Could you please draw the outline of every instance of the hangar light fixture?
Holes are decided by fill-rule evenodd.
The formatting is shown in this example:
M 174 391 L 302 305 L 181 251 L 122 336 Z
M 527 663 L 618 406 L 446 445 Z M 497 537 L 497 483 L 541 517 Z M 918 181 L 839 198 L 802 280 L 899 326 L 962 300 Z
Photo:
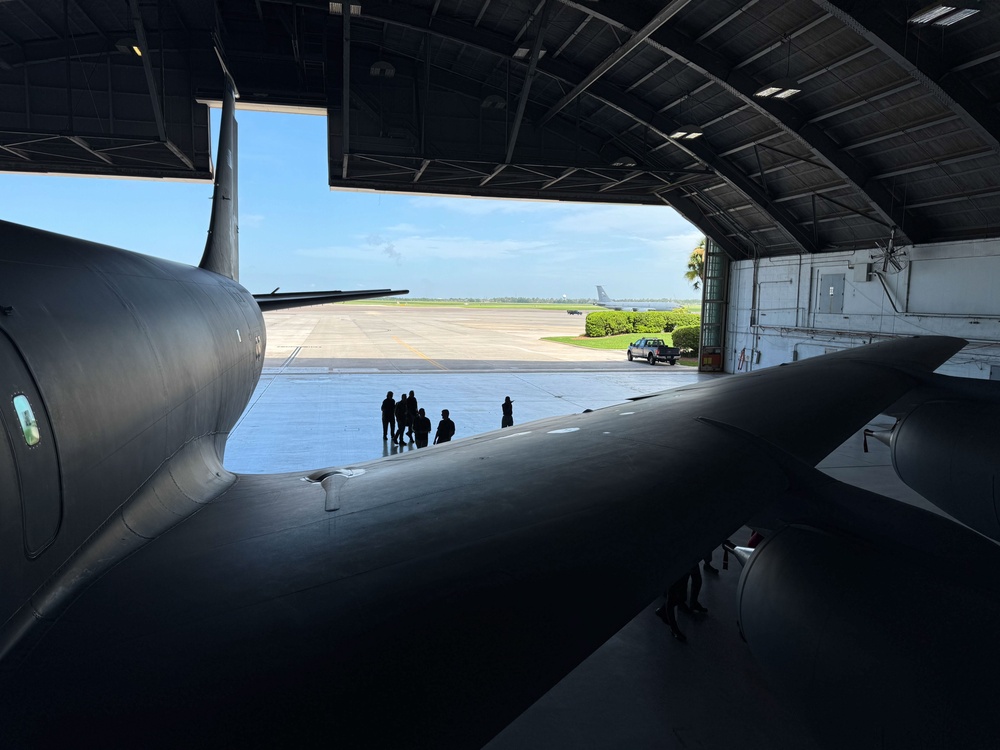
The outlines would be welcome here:
M 527 58 L 532 50 L 527 47 L 518 47 L 513 54 L 514 59 L 522 60 Z M 539 60 L 546 55 L 546 51 L 543 47 L 539 51 Z
M 702 136 L 704 131 L 698 126 L 691 124 L 685 124 L 677 127 L 669 136 L 672 139 L 678 140 L 682 139 L 687 140 L 692 140 Z
M 636 163 L 635 159 L 630 156 L 624 154 L 617 157 L 612 161 L 611 165 L 615 167 L 626 167 L 628 168 L 635 167 L 637 163 Z
M 340 2 L 329 2 L 329 13 L 332 15 L 343 15 L 343 11 L 344 3 Z M 350 16 L 361 16 L 361 5 L 350 3 Z
M 392 78 L 395 73 L 395 67 L 387 61 L 379 60 L 372 64 L 370 71 L 370 77 L 379 77 Z
M 493 109 L 502 110 L 506 108 L 506 100 L 498 94 L 493 94 L 488 96 L 482 101 L 481 106 L 484 109 Z
M 801 92 L 798 82 L 790 78 L 786 78 L 777 80 L 762 87 L 755 92 L 754 96 L 761 98 L 787 99 Z
M 923 8 L 908 19 L 909 23 L 922 25 L 927 24 L 932 24 L 936 26 L 950 26 L 979 12 L 978 8 L 969 3 L 956 2 L 948 4 L 936 3 Z
M 130 38 L 121 38 L 115 44 L 117 49 L 124 54 L 133 54 L 138 57 L 142 57 L 142 51 L 137 40 Z

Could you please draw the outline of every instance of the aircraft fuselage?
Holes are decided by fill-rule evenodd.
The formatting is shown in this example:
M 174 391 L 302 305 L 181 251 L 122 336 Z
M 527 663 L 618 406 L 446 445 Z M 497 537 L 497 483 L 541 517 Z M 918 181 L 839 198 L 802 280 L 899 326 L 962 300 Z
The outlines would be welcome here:
M 184 515 L 183 503 L 149 482 L 166 471 L 183 496 L 183 476 L 205 471 L 208 465 L 225 482 L 221 466 L 226 436 L 241 414 L 260 376 L 265 342 L 264 322 L 252 296 L 236 282 L 209 271 L 0 221 L 4 241 L 0 249 L 0 391 L 0 517 L 10 520 L 0 525 L 0 622 L 8 619 L 68 558 L 81 556 L 117 514 L 126 534 L 145 535 L 152 514 L 157 525 Z M 114 533 L 108 533 L 110 549 L 90 551 L 100 560 L 122 553 Z M 81 570 L 47 595 L 67 597 L 66 586 L 77 585 Z M 83 578 L 96 563 L 84 561 Z

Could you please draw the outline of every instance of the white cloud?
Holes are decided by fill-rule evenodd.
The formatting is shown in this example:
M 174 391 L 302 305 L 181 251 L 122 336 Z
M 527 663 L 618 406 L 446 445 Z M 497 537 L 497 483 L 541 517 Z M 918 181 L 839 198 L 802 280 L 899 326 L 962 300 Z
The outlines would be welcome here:
M 489 199 L 470 197 L 462 197 L 418 198 L 411 198 L 411 205 L 417 209 L 426 210 L 441 209 L 469 215 L 480 216 L 498 213 L 502 214 L 515 213 L 537 213 L 560 208 L 558 204 L 544 202 L 508 199 Z
M 586 233 L 626 233 L 630 236 L 655 236 L 662 237 L 689 234 L 694 228 L 670 206 L 639 206 L 605 205 L 581 206 L 575 205 L 571 214 L 561 216 L 549 224 L 551 228 L 561 232 Z

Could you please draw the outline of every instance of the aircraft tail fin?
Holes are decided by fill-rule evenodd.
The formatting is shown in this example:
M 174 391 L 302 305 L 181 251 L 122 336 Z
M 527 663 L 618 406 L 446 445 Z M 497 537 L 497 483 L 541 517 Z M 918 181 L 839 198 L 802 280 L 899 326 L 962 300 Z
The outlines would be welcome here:
M 237 125 L 235 117 L 235 101 L 237 94 L 233 80 L 227 74 L 224 91 L 218 150 L 216 157 L 214 189 L 210 224 L 205 248 L 199 267 L 239 281 L 237 167 Z
M 598 300 L 599 304 L 606 305 L 612 303 L 610 298 L 601 285 L 597 285 L 598 296 Z

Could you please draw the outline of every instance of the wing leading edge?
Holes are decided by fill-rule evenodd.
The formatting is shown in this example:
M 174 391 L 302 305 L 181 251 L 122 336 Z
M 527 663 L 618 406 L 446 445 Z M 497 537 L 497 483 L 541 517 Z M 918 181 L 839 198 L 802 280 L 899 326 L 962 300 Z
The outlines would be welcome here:
M 372 747 L 480 747 L 647 604 L 672 580 L 794 481 L 773 455 L 773 444 L 812 464 L 914 385 L 916 379 L 894 362 L 929 371 L 962 347 L 959 339 L 902 340 L 713 382 L 590 413 L 552 419 L 351 467 L 354 475 L 339 483 L 337 503 L 328 504 L 323 486 L 303 481 L 303 475 L 244 476 L 225 494 L 106 574 L 67 611 L 14 674 L 5 676 L 0 697 L 13 727 L 31 741 L 53 741 L 94 731 L 104 746 L 133 744 L 138 731 L 154 746 L 209 745 L 224 739 L 254 747 L 283 742 Z M 653 464 L 663 473 L 714 477 L 707 493 L 631 492 Z M 757 447 L 747 433 L 767 442 Z
M 253 295 L 255 300 L 262 311 L 267 311 L 330 303 L 392 296 L 408 294 L 410 290 L 375 289 L 371 290 L 304 292 L 257 294 Z

